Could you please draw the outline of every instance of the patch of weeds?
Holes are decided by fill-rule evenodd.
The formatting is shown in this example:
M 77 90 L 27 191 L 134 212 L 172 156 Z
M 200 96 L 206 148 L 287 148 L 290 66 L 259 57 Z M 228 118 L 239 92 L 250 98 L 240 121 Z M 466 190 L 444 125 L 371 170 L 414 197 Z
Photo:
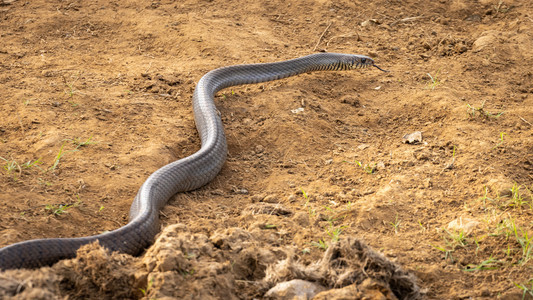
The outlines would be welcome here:
M 440 81 L 438 78 L 440 72 L 440 68 L 435 74 L 435 76 L 433 76 L 429 73 L 426 74 L 430 77 L 430 81 L 427 85 L 427 89 L 429 89 L 433 90 L 442 83 Z
M 18 179 L 22 174 L 22 170 L 19 164 L 13 159 L 8 159 L 1 157 L 0 158 L 0 159 L 4 160 L 5 164 L 4 163 L 3 168 L 7 173 L 8 175 L 12 175 L 14 181 L 17 181 Z M 18 178 L 17 175 L 17 170 L 18 172 Z
M 334 243 L 338 241 L 341 234 L 346 227 L 346 226 L 335 227 L 331 221 L 328 221 L 328 227 L 325 229 L 327 234 L 330 238 L 330 243 Z M 326 250 L 328 247 L 328 242 L 327 242 L 323 239 L 319 239 L 318 242 L 311 242 L 311 245 L 323 250 Z
M 528 262 L 531 257 L 531 253 L 532 249 L 531 240 L 528 234 L 527 230 L 525 230 L 521 228 L 515 224 L 514 220 L 511 220 L 511 221 L 513 232 L 517 242 L 520 244 L 522 251 L 522 256 L 518 262 L 522 265 Z
M 488 119 L 496 119 L 498 118 L 506 112 L 502 111 L 497 113 L 492 113 L 485 110 L 484 107 L 486 101 L 483 101 L 483 102 L 480 107 L 476 107 L 472 106 L 469 104 L 467 104 L 468 111 L 471 116 L 474 117 L 476 116 L 476 113 Z
M 488 200 L 495 206 L 499 209 L 504 210 L 510 207 L 521 210 L 522 210 L 524 206 L 528 207 L 533 210 L 533 203 L 527 200 L 531 198 L 531 191 L 525 186 L 519 184 L 515 182 L 509 191 L 511 195 L 507 195 L 501 196 L 499 195 L 495 198 L 490 198 L 488 195 L 488 187 L 485 186 L 485 190 L 484 195 L 476 201 L 482 201 L 486 210 L 486 200 Z
M 23 164 L 22 167 L 23 168 L 27 169 L 31 168 L 35 166 L 35 167 L 39 167 L 40 164 L 43 164 L 40 158 L 38 159 L 33 161 L 33 162 L 30 160 Z
M 66 212 L 69 208 L 73 207 L 73 204 L 69 205 L 61 204 L 48 204 L 45 206 L 45 210 L 49 211 L 51 214 L 59 216 Z
M 7 174 L 13 176 L 13 180 L 16 181 L 22 176 L 22 169 L 29 169 L 33 167 L 39 167 L 39 170 L 40 169 L 39 165 L 42 164 L 41 160 L 39 159 L 32 161 L 30 160 L 25 163 L 22 164 L 22 165 L 13 159 L 6 159 L 2 157 L 0 157 L 0 159 L 4 160 L 5 164 L 3 165 L 3 169 L 6 170 Z
M 517 287 L 523 291 L 522 298 L 522 299 L 526 299 L 527 294 L 528 295 L 532 297 L 533 297 L 533 279 L 531 279 L 527 282 L 522 284 L 516 283 L 514 283 L 516 287 Z
M 476 271 L 491 270 L 498 269 L 504 263 L 501 261 L 496 259 L 491 256 L 486 260 L 477 265 L 473 264 L 469 264 L 462 270 L 464 271 L 471 272 Z
M 528 203 L 531 209 L 531 204 L 527 201 L 525 201 L 525 197 L 524 199 L 522 192 L 520 190 L 521 186 L 516 183 L 515 182 L 513 186 L 511 189 L 511 198 L 508 205 L 516 208 L 517 206 L 521 211 L 523 205 L 528 205 Z
M 513 218 L 506 218 L 500 223 L 496 229 L 498 233 L 492 234 L 496 236 L 504 234 L 506 241 L 516 241 L 520 247 L 521 252 L 518 261 L 519 265 L 524 265 L 531 259 L 533 246 L 531 243 L 531 238 L 529 235 L 528 231 L 518 226 Z M 505 253 L 510 259 L 515 253 L 509 244 Z
M 459 246 L 464 248 L 468 244 L 465 235 L 463 231 L 455 232 L 451 232 L 447 230 L 443 230 L 448 234 L 443 236 L 444 241 L 446 246 L 432 246 L 440 251 L 444 253 L 446 260 L 450 260 L 451 264 L 455 262 L 453 258 L 452 254 L 456 249 Z
M 70 204 L 49 204 L 45 206 L 45 210 L 46 210 L 50 213 L 57 216 L 62 215 L 62 214 L 67 212 L 67 210 L 73 207 L 78 207 L 81 202 L 80 198 L 79 200 L 79 195 L 77 195 L 78 200 L 76 203 Z

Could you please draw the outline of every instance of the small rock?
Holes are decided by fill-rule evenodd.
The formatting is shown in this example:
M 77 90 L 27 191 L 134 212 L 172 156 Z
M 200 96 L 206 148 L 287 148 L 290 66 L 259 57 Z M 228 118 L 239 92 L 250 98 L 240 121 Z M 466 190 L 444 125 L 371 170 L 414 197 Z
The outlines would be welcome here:
M 264 197 L 263 202 L 272 203 L 279 203 L 279 199 L 276 195 L 272 194 L 270 195 L 266 195 L 268 196 Z
M 359 150 L 363 150 L 370 147 L 368 144 L 361 144 L 358 146 L 357 147 Z
M 307 228 L 310 224 L 309 218 L 309 214 L 306 212 L 298 212 L 294 215 L 293 219 L 296 223 L 302 227 Z
M 376 282 L 369 278 L 368 278 L 359 285 L 355 284 L 349 285 L 342 288 L 332 289 L 322 292 L 316 295 L 314 299 L 318 300 L 339 299 L 383 299 L 381 300 L 398 299 L 394 294 L 390 289 L 390 288 L 380 283 Z
M 301 108 L 293 109 L 290 111 L 295 114 L 305 111 L 304 110 L 304 108 L 303 107 L 299 107 Z
M 429 188 L 432 187 L 432 182 L 430 178 L 426 178 L 428 179 L 424 180 L 424 186 L 425 188 Z
M 368 19 L 370 20 L 363 21 L 361 24 L 361 26 L 365 27 L 378 25 L 381 23 L 376 19 Z
M 220 196 L 224 195 L 224 192 L 222 190 L 218 189 L 211 191 L 212 196 L 213 195 L 217 195 Z
M 489 35 L 482 36 L 477 39 L 473 44 L 472 48 L 473 52 L 478 52 L 489 46 L 490 46 L 496 43 L 497 39 L 496 38 L 493 34 L 489 34 Z
M 288 300 L 311 299 L 318 293 L 325 290 L 324 287 L 317 284 L 311 282 L 298 279 L 293 280 L 279 283 L 268 291 L 265 295 L 265 297 L 270 297 L 270 299 L 283 300 Z
M 253 195 L 251 198 L 251 199 L 253 203 L 258 202 L 262 202 L 265 197 L 265 195 L 263 194 L 256 194 L 258 195 Z
M 457 232 L 463 232 L 465 236 L 466 236 L 470 235 L 473 231 L 480 223 L 480 222 L 472 218 L 466 217 L 460 217 L 448 223 L 448 229 Z
M 402 139 L 403 139 L 403 143 L 414 144 L 423 142 L 422 141 L 422 133 L 421 131 L 417 131 L 412 133 L 404 135 Z

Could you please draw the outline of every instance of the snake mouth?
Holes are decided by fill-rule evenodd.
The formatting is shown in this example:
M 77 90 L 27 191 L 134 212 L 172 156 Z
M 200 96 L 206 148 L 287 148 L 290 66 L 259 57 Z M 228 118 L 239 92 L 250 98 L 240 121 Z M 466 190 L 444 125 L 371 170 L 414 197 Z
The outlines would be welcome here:
M 384 72 L 391 72 L 388 70 L 382 69 L 382 68 L 374 64 L 373 65 L 373 66 L 380 70 Z

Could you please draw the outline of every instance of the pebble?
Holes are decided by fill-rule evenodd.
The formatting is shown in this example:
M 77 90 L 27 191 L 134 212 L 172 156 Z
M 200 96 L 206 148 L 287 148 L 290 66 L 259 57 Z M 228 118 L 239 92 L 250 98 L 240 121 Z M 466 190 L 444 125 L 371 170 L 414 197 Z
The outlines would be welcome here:
M 265 295 L 265 297 L 270 297 L 271 299 L 282 300 L 290 300 L 311 299 L 318 293 L 326 289 L 323 286 L 307 281 L 299 279 L 293 280 L 279 283 L 268 291 Z
M 462 232 L 466 235 L 470 235 L 474 230 L 480 223 L 480 222 L 472 218 L 466 217 L 460 217 L 448 223 L 448 229 L 457 232 Z
M 485 35 L 478 38 L 473 44 L 472 49 L 474 52 L 478 52 L 489 46 L 490 46 L 496 43 L 497 40 L 495 36 L 491 34 L 487 35 Z
M 263 202 L 272 203 L 279 203 L 279 197 L 278 199 L 277 195 L 272 194 L 270 195 L 266 195 L 268 196 L 264 197 Z
M 403 139 L 403 143 L 414 144 L 422 142 L 422 132 L 420 131 L 415 131 L 415 132 L 404 135 L 402 139 Z

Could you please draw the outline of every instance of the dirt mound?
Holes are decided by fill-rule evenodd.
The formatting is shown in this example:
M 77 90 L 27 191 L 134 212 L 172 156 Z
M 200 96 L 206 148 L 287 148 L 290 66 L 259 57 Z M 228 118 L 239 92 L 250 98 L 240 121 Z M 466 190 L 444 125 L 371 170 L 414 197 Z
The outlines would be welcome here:
M 111 254 L 96 243 L 82 247 L 79 251 L 76 259 L 62 261 L 52 267 L 33 271 L 21 270 L 11 270 L 3 273 L 0 282 L 0 296 L 4 299 L 43 299 L 67 297 L 71 299 L 128 299 L 145 297 L 151 299 L 249 299 L 261 297 L 277 284 L 299 278 L 320 285 L 325 292 L 317 293 L 318 299 L 332 299 L 347 287 L 354 291 L 362 299 L 420 299 L 420 294 L 415 277 L 356 239 L 343 239 L 329 247 L 320 261 L 307 265 L 302 264 L 292 248 L 271 246 L 271 241 L 259 231 L 250 232 L 237 228 L 223 229 L 209 237 L 202 234 L 193 234 L 182 224 L 167 226 L 154 244 L 141 259 L 117 253 Z M 272 296 L 272 299 L 285 299 L 278 297 Z

